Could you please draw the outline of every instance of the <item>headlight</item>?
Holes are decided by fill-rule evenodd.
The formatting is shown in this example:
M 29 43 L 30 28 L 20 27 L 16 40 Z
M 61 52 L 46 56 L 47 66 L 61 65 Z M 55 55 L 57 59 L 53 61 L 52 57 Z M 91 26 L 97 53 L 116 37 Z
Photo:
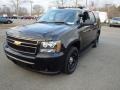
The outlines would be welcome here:
M 49 42 L 41 42 L 40 51 L 41 52 L 60 52 L 61 48 L 61 41 L 51 41 Z

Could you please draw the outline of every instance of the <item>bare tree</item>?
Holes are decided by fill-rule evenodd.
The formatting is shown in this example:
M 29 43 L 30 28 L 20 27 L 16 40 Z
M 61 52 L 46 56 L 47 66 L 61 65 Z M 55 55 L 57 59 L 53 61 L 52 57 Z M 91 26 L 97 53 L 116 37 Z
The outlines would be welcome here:
M 104 7 L 100 8 L 99 7 L 99 11 L 107 12 L 108 14 L 108 16 L 109 18 L 118 17 L 120 16 L 120 6 L 116 7 L 115 5 L 108 5 L 110 6 L 106 5 Z
M 80 1 L 77 0 L 73 0 L 75 7 L 76 6 L 78 6 L 78 2 Z M 71 1 L 72 1 L 72 0 L 71 0 Z
M 64 6 L 65 2 L 65 0 L 56 0 L 51 2 L 55 4 L 53 5 L 57 6 L 55 7 Z
M 88 0 L 86 0 L 86 7 L 88 7 Z
M 28 12 L 26 8 L 24 7 L 19 7 L 19 15 L 22 16 L 28 15 Z
M 94 1 L 91 1 L 89 7 L 89 9 L 94 10 L 96 10 L 96 7 L 98 6 L 96 6 Z
M 11 0 L 12 5 L 14 8 L 17 15 L 18 15 L 18 11 L 20 3 L 20 0 Z
M 64 6 L 64 0 L 60 0 L 61 6 Z
M 118 7 L 118 11 L 120 12 L 120 4 Z
M 32 17 L 32 12 L 33 6 L 33 2 L 34 1 L 30 0 L 31 10 L 31 15 Z
M 32 16 L 33 4 L 34 3 L 33 0 L 25 0 L 22 2 L 26 3 L 30 3 L 30 7 L 31 15 Z
M 11 3 L 15 10 L 17 16 L 18 14 L 19 16 L 19 9 L 20 5 L 26 1 L 27 0 L 11 0 Z
M 33 7 L 33 11 L 34 15 L 37 15 L 38 16 L 43 13 L 44 10 L 42 6 L 38 5 L 34 5 Z
M 82 0 L 56 0 L 52 2 L 56 5 L 55 6 L 59 7 L 57 6 L 68 6 L 67 4 L 69 4 L 69 6 L 75 6 L 77 7 L 80 6 Z
M 58 1 L 53 1 L 52 4 L 53 2 L 54 6 L 59 7 L 60 6 L 60 2 Z
M 82 0 L 73 0 L 74 4 L 76 7 L 81 6 L 81 1 L 84 1 Z
M 0 8 L 0 17 L 2 14 L 2 8 Z
M 5 6 L 4 7 L 2 11 L 4 11 L 1 13 L 6 14 L 9 16 L 11 15 L 11 11 L 9 7 Z

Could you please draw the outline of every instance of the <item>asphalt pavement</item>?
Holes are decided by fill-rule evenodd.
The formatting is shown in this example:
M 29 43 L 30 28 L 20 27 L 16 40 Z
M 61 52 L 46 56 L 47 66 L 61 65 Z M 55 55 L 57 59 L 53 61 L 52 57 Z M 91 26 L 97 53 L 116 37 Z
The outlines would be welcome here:
M 30 71 L 22 68 L 16 65 L 6 58 L 6 57 L 3 50 L 3 44 L 5 37 L 5 30 L 0 30 L 0 90 L 120 90 L 120 28 L 115 27 L 111 27 L 103 26 L 99 44 L 97 48 L 91 48 L 91 47 L 84 51 L 81 56 L 79 62 L 77 69 L 72 75 L 67 75 L 60 73 L 62 74 L 54 75 L 44 75 L 40 73 Z

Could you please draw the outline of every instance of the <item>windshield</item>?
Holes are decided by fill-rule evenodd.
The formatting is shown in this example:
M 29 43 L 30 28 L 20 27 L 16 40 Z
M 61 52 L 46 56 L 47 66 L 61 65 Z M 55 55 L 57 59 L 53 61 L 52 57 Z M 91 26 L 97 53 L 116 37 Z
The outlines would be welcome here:
M 114 18 L 111 20 L 116 20 L 120 21 L 120 18 L 118 17 Z
M 52 10 L 48 12 L 41 17 L 37 22 L 53 22 L 56 23 L 54 22 L 60 23 L 58 22 L 62 23 L 61 22 L 69 24 L 74 24 L 76 15 L 76 11 L 72 10 Z

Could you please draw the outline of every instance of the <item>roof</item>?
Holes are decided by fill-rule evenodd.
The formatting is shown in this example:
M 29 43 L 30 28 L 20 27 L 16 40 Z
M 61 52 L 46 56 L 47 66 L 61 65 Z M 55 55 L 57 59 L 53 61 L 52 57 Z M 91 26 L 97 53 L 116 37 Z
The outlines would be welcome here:
M 60 9 L 67 10 L 65 9 L 69 10 L 73 10 L 82 11 L 90 11 L 90 10 L 84 7 L 58 7 L 58 9 Z

